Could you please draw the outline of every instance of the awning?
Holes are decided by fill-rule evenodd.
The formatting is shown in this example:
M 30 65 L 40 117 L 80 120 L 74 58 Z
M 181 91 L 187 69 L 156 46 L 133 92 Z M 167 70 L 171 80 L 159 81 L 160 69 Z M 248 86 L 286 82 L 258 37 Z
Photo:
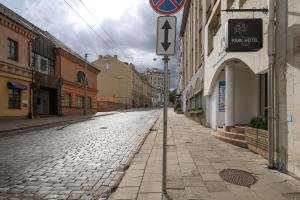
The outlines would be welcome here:
M 8 81 L 10 82 L 7 82 L 7 87 L 10 89 L 15 89 L 26 90 L 28 88 L 27 85 L 19 83 L 12 82 Z

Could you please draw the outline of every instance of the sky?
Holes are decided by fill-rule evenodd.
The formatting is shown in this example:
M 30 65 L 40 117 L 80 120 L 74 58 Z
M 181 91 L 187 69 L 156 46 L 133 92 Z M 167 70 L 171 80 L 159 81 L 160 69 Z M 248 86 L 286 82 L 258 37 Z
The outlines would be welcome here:
M 139 72 L 143 72 L 148 67 L 152 68 L 155 67 L 163 69 L 163 63 L 160 57 L 156 55 L 156 31 L 158 14 L 153 11 L 148 0 L 0 0 L 1 3 L 17 13 L 42 29 L 48 31 L 82 56 L 86 53 L 89 55 L 88 60 L 91 62 L 97 59 L 98 55 L 118 55 L 120 60 L 134 64 Z M 176 88 L 176 70 L 177 56 L 172 57 L 169 65 L 172 89 Z M 180 26 L 182 13 L 182 9 L 177 15 L 178 19 L 178 30 Z M 177 42 L 177 50 L 180 46 Z

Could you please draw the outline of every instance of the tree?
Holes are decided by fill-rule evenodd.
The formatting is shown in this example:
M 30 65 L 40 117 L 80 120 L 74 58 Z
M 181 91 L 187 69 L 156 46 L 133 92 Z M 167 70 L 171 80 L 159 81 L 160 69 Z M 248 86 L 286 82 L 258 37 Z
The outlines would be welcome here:
M 175 104 L 176 96 L 176 89 L 172 90 L 174 91 L 170 90 L 169 93 L 169 102 L 173 104 Z

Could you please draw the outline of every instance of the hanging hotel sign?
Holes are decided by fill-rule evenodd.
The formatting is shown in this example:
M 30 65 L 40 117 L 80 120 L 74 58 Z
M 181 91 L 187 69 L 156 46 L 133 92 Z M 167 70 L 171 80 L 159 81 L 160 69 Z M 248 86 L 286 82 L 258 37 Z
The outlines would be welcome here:
M 241 52 L 256 51 L 260 50 L 263 46 L 263 24 L 262 19 L 229 19 L 227 24 L 226 25 L 226 51 L 229 52 Z

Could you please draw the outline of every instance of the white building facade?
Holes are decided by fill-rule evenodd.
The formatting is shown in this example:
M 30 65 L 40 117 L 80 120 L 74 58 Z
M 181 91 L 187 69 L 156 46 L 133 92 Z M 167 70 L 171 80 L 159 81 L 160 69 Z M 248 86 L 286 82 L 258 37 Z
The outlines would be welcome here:
M 164 72 L 161 70 L 157 68 L 152 68 L 154 69 L 147 68 L 143 74 L 151 85 L 153 89 L 152 100 L 152 106 L 156 107 L 159 106 L 163 105 L 164 101 Z
M 268 71 L 269 67 L 268 46 L 268 0 L 188 0 L 185 6 L 181 27 L 181 44 L 178 63 L 178 83 L 182 96 L 183 112 L 188 113 L 191 109 L 196 110 L 201 107 L 203 111 L 204 125 L 213 129 L 232 127 L 239 125 L 248 125 L 253 117 L 261 117 L 268 121 L 269 104 Z M 296 0 L 289 0 L 285 1 L 277 0 L 276 46 L 275 95 L 275 112 L 274 119 L 275 123 L 274 138 L 274 162 L 275 167 L 300 177 L 300 103 L 300 70 L 299 66 L 300 62 L 299 56 L 300 48 L 300 30 L 299 26 L 300 18 L 297 14 L 300 10 L 300 2 Z M 233 19 L 249 19 L 262 22 L 262 44 L 261 48 L 245 51 L 236 51 L 228 50 L 227 30 L 229 21 Z M 235 33 L 246 30 L 247 25 L 235 25 Z M 254 8 L 258 10 L 249 11 Z

